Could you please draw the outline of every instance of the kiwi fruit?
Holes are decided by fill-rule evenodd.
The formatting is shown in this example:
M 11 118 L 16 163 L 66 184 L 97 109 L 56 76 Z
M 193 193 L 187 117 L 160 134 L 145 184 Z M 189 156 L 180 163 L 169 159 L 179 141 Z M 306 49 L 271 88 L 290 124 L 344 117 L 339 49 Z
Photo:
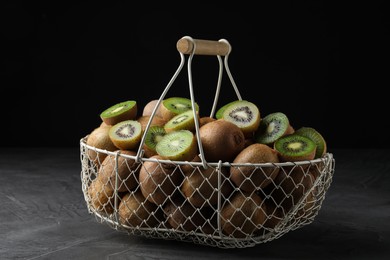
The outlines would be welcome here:
M 180 199 L 175 198 L 174 200 L 169 200 L 164 206 L 163 210 L 166 220 L 170 227 L 177 230 L 192 231 L 201 231 L 205 225 L 206 221 L 205 217 L 202 215 L 201 211 L 196 208 L 190 203 L 188 201 L 184 201 Z
M 150 128 L 152 126 L 164 126 L 166 123 L 168 121 L 161 118 L 162 117 L 154 116 L 151 120 Z M 137 120 L 141 125 L 142 130 L 145 131 L 146 129 L 146 127 L 151 117 L 146 115 L 144 116 L 140 116 L 142 117 L 137 118 Z
M 118 156 L 114 155 L 109 155 L 105 158 L 100 167 L 98 173 L 98 178 L 103 182 L 115 189 L 116 173 L 118 177 L 118 181 L 117 188 L 118 192 L 127 192 L 137 187 L 138 185 L 138 178 L 139 168 L 140 164 L 135 162 L 135 159 L 126 157 L 123 155 L 136 157 L 136 152 L 128 150 L 121 150 L 115 152 L 119 152 Z
M 327 150 L 327 145 L 325 140 L 323 136 L 315 129 L 311 127 L 301 127 L 294 132 L 299 135 L 304 136 L 312 140 L 316 145 L 317 146 L 315 155 L 314 159 L 323 157 L 326 154 Z
M 313 206 L 313 204 L 315 197 L 315 188 L 312 188 L 314 184 L 315 178 L 311 173 L 306 171 L 300 167 L 297 167 L 292 170 L 288 171 L 281 170 L 277 177 L 275 178 L 274 183 L 274 189 L 269 193 L 272 197 L 276 204 L 282 208 L 285 215 L 297 205 L 302 198 L 304 196 L 312 189 L 311 194 L 307 194 L 306 200 L 302 202 L 304 206 L 297 211 L 297 217 L 302 215 Z
M 238 101 L 241 101 L 239 100 L 236 100 L 232 101 L 228 103 L 227 103 L 218 109 L 215 115 L 216 120 L 217 119 L 221 119 L 223 116 L 223 114 L 226 108 L 230 105 Z
M 144 150 L 144 156 L 149 158 L 150 157 L 157 154 L 156 150 L 156 146 L 157 144 L 162 138 L 166 133 L 164 127 L 156 125 L 154 125 L 149 128 L 145 135 L 145 140 L 143 148 Z
M 220 217 L 221 227 L 224 234 L 232 237 L 239 238 L 249 237 L 253 235 L 258 229 L 262 228 L 267 218 L 266 212 L 267 212 L 266 206 L 261 197 L 255 193 L 242 192 L 238 191 L 233 194 L 230 200 L 225 201 L 223 205 L 221 210 Z
M 243 133 L 239 127 L 235 124 L 231 122 L 221 119 L 219 119 L 212 122 L 210 122 L 202 126 L 199 130 L 199 134 L 201 141 L 204 153 L 205 159 L 210 162 L 217 162 L 220 160 L 224 162 L 231 162 L 235 157 L 245 146 L 245 137 Z
M 202 166 L 190 166 L 186 165 L 185 164 L 186 168 L 182 167 L 185 177 L 183 182 L 181 186 L 181 190 L 183 194 L 191 204 L 197 207 L 209 206 L 210 207 L 217 204 L 219 195 L 220 193 L 223 197 L 227 197 L 233 189 L 233 187 L 228 179 L 228 168 L 224 167 L 219 170 L 217 168 L 209 166 L 210 167 L 205 168 Z M 191 162 L 201 162 L 201 158 L 197 155 Z M 220 188 L 219 185 L 218 175 L 220 175 Z
M 150 101 L 144 106 L 142 114 L 142 116 L 151 116 L 155 108 L 156 107 L 159 100 L 160 99 L 155 99 Z M 161 117 L 160 111 L 159 111 L 161 104 L 160 102 L 160 104 L 156 111 L 155 116 Z
M 170 97 L 163 100 L 159 110 L 160 112 L 161 117 L 166 120 L 170 120 L 173 117 L 188 110 L 192 110 L 192 103 L 190 99 L 182 97 Z M 195 103 L 195 110 L 199 112 L 199 107 L 197 103 Z
M 137 149 L 141 140 L 143 132 L 141 125 L 138 121 L 134 120 L 126 120 L 118 123 L 112 126 L 109 131 L 109 136 L 111 140 L 118 149 L 125 150 L 130 150 Z
M 207 116 L 203 116 L 199 118 L 199 127 L 200 127 L 208 123 L 216 120 L 216 118 L 211 117 Z
M 129 101 L 124 101 L 116 104 L 106 109 L 100 114 L 100 119 L 101 117 L 102 121 L 109 125 L 114 125 L 122 121 L 127 120 L 134 120 L 137 116 L 137 102 L 133 100 L 127 100 Z
M 240 101 L 233 102 L 226 107 L 222 115 L 222 119 L 233 123 L 237 125 L 243 132 L 246 137 L 253 136 L 253 133 L 257 131 L 261 120 L 260 112 L 257 106 L 253 103 L 249 101 L 243 100 L 238 100 Z
M 118 209 L 119 218 L 119 222 L 123 225 L 128 226 L 132 228 L 137 227 L 155 227 L 159 223 L 159 219 L 156 213 L 158 209 L 157 205 L 145 199 L 145 198 L 140 190 L 137 191 L 126 193 L 121 200 Z
M 197 143 L 195 136 L 192 131 L 186 130 L 179 130 L 168 133 L 162 137 L 160 141 L 156 145 L 156 150 L 157 154 L 166 159 L 174 161 L 190 161 L 196 156 L 198 152 Z
M 175 116 L 168 121 L 164 126 L 164 128 L 167 133 L 179 130 L 189 130 L 193 132 L 195 129 L 195 127 L 194 114 L 192 110 L 188 110 Z
M 248 192 L 252 192 L 265 187 L 275 179 L 279 172 L 279 168 L 274 166 L 268 167 L 242 166 L 236 166 L 232 165 L 230 169 L 230 177 L 233 183 L 240 189 Z M 258 143 L 253 143 L 255 144 L 250 145 L 241 151 L 236 157 L 233 162 L 233 164 L 243 164 L 247 163 L 251 164 L 266 163 L 279 163 L 279 159 L 278 154 L 275 150 L 267 145 Z
M 274 145 L 274 149 L 279 153 L 280 160 L 284 162 L 289 162 L 289 161 L 293 162 L 306 160 L 310 160 L 314 159 L 316 152 L 316 144 L 312 140 L 308 138 L 294 133 L 295 134 L 286 135 L 282 137 L 275 141 Z
M 117 148 L 111 140 L 109 136 L 109 131 L 111 127 L 112 126 L 106 125 L 100 125 L 100 126 L 94 129 L 87 137 L 86 144 L 92 147 L 94 147 L 92 149 L 88 147 L 87 153 L 89 160 L 96 166 L 100 166 L 104 159 L 107 155 L 107 153 L 101 152 L 99 152 L 93 149 L 94 148 L 97 148 L 108 151 L 113 151 L 117 150 Z
M 89 205 L 100 214 L 105 214 L 109 215 L 113 213 L 114 211 L 114 206 L 115 194 L 114 190 L 110 184 L 104 182 L 98 178 L 96 178 L 89 184 L 87 192 Z
M 269 114 L 262 119 L 260 123 L 259 127 L 255 134 L 254 138 L 257 143 L 268 144 L 266 145 L 272 146 L 275 141 L 286 134 L 291 132 L 290 124 L 288 118 L 285 113 L 279 112 L 276 112 Z
M 167 198 L 172 196 L 177 188 L 180 184 L 183 178 L 181 172 L 172 164 L 158 162 L 163 159 L 160 155 L 155 155 L 150 157 L 148 161 L 144 161 L 139 173 L 139 186 L 142 193 L 145 198 L 149 201 L 160 206 L 166 202 Z

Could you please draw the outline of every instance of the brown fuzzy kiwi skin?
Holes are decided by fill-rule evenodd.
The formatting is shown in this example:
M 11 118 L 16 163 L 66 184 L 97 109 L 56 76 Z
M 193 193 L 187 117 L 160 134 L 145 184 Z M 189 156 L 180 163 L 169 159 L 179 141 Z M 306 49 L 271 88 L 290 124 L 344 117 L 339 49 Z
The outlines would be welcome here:
M 267 212 L 266 206 L 261 197 L 255 193 L 251 193 L 236 191 L 232 196 L 229 201 L 225 201 L 224 205 L 222 207 L 220 215 L 221 225 L 222 230 L 225 235 L 230 236 L 237 238 L 243 238 L 248 236 L 252 236 L 255 232 L 259 230 L 265 222 L 267 218 L 266 212 Z
M 184 168 L 183 172 L 185 175 L 181 188 L 183 194 L 191 204 L 197 207 L 206 206 L 213 206 L 217 204 L 219 195 L 218 188 L 220 188 L 220 194 L 222 194 L 222 200 L 226 197 L 232 192 L 233 188 L 231 184 L 228 180 L 228 168 L 224 167 L 219 171 L 216 168 L 209 166 L 206 169 L 202 166 L 194 167 L 189 167 L 186 164 L 187 168 Z M 196 156 L 191 162 L 199 162 L 201 161 L 199 156 Z M 218 187 L 218 177 L 219 173 L 221 176 L 221 187 Z
M 112 126 L 106 125 L 100 125 L 100 126 L 94 129 L 87 137 L 86 144 L 92 147 L 102 149 L 102 150 L 113 151 L 117 150 L 117 148 L 111 140 L 109 136 L 109 131 L 111 127 Z M 88 148 L 87 153 L 88 157 L 95 165 L 99 166 L 107 155 L 107 153 L 99 152 L 93 150 Z
M 297 167 L 289 171 L 281 170 L 277 177 L 275 178 L 274 182 L 274 186 L 270 194 L 277 205 L 278 205 L 282 208 L 285 215 L 297 205 L 302 198 L 302 197 L 307 195 L 306 199 L 302 203 L 305 205 L 297 212 L 296 216 L 300 216 L 304 214 L 309 208 L 313 206 L 315 199 L 316 188 L 313 187 L 316 177 L 302 167 Z M 307 194 L 311 188 L 311 194 Z
M 226 121 L 222 119 L 218 119 L 203 126 L 199 129 L 199 133 L 205 157 L 208 162 L 217 162 L 220 160 L 223 162 L 231 162 L 239 152 L 244 149 L 245 145 L 245 138 L 243 133 L 240 128 L 236 125 L 230 122 Z
M 154 116 L 151 122 L 150 126 L 155 126 L 153 125 L 161 126 L 163 127 L 166 123 L 168 121 L 158 116 Z M 137 120 L 141 125 L 143 131 L 145 131 L 147 125 L 150 119 L 150 116 L 142 116 L 138 118 L 137 119 Z
M 116 160 L 115 162 L 116 155 L 108 155 L 104 160 L 102 164 L 99 169 L 98 174 L 100 180 L 104 183 L 106 183 L 115 189 L 116 173 L 118 171 L 118 182 L 117 186 L 118 188 L 118 192 L 127 192 L 137 187 L 138 185 L 139 163 L 135 163 L 135 159 L 125 157 L 124 155 L 133 156 L 135 157 L 137 153 L 133 151 L 127 150 L 118 150 L 117 163 L 118 166 L 116 170 Z
M 230 177 L 234 184 L 240 189 L 248 192 L 252 192 L 265 187 L 275 179 L 279 172 L 279 168 L 273 166 L 269 167 L 241 166 L 232 166 L 230 169 Z M 251 163 L 249 164 L 266 163 L 279 163 L 278 153 L 267 145 L 258 143 L 254 143 L 241 151 L 236 157 L 232 163 L 240 164 Z
M 154 99 L 152 100 L 151 100 L 147 103 L 146 104 L 143 109 L 142 116 L 151 116 L 159 100 L 158 99 Z M 155 116 L 160 117 L 161 117 L 160 110 L 161 104 L 160 102 L 159 106 L 156 111 Z
M 196 207 L 187 201 L 183 201 L 180 199 L 175 198 L 174 200 L 170 200 L 164 205 L 163 210 L 166 220 L 170 227 L 174 229 L 179 230 L 190 231 L 201 230 L 205 223 L 205 219 L 202 215 L 200 211 L 196 209 Z
M 104 182 L 99 178 L 95 178 L 90 184 L 88 187 L 87 191 L 88 197 L 88 202 L 91 207 L 95 209 L 98 213 L 105 214 L 112 214 L 114 211 L 114 206 L 115 194 L 114 189 L 112 189 L 111 185 L 108 184 Z
M 201 127 L 206 124 L 210 122 L 212 122 L 216 120 L 216 118 L 211 117 L 207 116 L 203 116 L 199 118 L 199 127 Z
M 157 213 L 158 209 L 157 205 L 145 199 L 140 190 L 136 190 L 138 191 L 126 193 L 121 200 L 118 209 L 119 218 L 119 222 L 123 225 L 128 226 L 132 228 L 139 226 L 140 227 L 155 227 L 159 222 L 159 218 L 156 213 Z
M 183 177 L 180 171 L 172 164 L 167 164 L 156 161 L 165 159 L 158 155 L 156 155 L 149 158 L 154 160 L 144 161 L 139 173 L 139 186 L 142 193 L 145 198 L 155 204 L 160 205 L 164 204 L 168 196 L 173 196 L 175 191 L 182 181 Z

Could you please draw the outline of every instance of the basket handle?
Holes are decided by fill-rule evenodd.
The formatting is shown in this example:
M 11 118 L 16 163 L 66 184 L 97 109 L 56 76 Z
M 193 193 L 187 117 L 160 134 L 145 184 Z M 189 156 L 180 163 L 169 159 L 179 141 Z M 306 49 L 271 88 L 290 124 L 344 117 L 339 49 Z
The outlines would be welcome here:
M 177 41 L 176 47 L 179 52 L 184 54 L 188 54 L 207 55 L 214 55 L 225 56 L 229 54 L 231 50 L 231 46 L 227 43 L 223 41 L 217 41 L 198 39 L 191 39 L 184 37 Z M 195 51 L 194 50 L 195 47 Z

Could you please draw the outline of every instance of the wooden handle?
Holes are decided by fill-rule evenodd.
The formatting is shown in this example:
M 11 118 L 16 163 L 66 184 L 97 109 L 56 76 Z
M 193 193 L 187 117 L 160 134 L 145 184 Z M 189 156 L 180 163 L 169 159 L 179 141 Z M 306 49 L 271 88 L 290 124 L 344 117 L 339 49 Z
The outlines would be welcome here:
M 194 54 L 203 55 L 215 55 L 224 56 L 228 54 L 230 50 L 230 47 L 228 43 L 224 42 L 207 40 L 195 39 L 181 38 L 177 43 L 177 50 L 180 52 L 184 54 L 191 54 L 193 50 L 194 46 L 194 42 L 196 46 Z

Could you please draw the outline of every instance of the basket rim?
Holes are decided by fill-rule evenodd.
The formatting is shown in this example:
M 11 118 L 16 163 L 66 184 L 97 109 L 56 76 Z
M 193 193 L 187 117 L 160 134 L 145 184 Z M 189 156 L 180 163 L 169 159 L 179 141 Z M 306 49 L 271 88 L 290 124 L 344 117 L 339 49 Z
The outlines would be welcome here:
M 247 166 L 260 167 L 280 167 L 293 166 L 308 165 L 317 164 L 321 162 L 324 163 L 333 159 L 333 154 L 329 152 L 326 152 L 323 157 L 311 160 L 305 160 L 293 162 L 263 163 L 243 163 L 221 162 L 223 161 L 215 162 L 207 162 L 206 165 L 214 167 L 228 166 L 239 167 Z M 115 151 L 110 151 L 92 146 L 87 144 L 86 141 L 89 135 L 86 135 L 80 139 L 80 146 L 102 153 L 115 156 L 119 156 L 135 160 L 137 163 L 139 160 L 144 161 L 151 161 L 155 162 L 171 164 L 180 165 L 190 165 L 195 167 L 199 166 L 203 166 L 202 162 L 178 161 L 157 159 L 155 158 L 150 158 L 142 157 L 143 151 L 140 157 L 130 155 L 126 154 L 122 154 L 119 149 Z

